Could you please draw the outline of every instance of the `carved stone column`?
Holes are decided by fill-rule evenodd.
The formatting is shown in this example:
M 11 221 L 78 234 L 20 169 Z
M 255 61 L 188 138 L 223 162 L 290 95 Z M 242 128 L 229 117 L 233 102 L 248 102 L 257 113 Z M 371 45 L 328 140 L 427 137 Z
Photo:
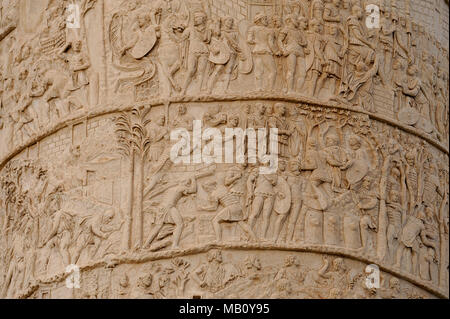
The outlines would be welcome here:
M 425 1 L 227 0 L 59 0 L 0 0 L 0 250 L 0 298 L 448 298 L 449 145 L 448 0 L 436 1 L 430 14 Z

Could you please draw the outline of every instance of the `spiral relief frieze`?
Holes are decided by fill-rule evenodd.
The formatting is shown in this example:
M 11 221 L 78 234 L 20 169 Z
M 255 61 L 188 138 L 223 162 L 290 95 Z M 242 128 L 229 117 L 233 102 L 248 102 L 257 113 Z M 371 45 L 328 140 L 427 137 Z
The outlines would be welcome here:
M 0 298 L 146 298 L 359 298 L 370 299 L 413 298 L 449 298 L 448 257 L 449 132 L 448 127 L 448 2 L 403 0 L 277 0 L 257 1 L 235 0 L 107 0 L 47 1 L 0 1 L 0 251 Z

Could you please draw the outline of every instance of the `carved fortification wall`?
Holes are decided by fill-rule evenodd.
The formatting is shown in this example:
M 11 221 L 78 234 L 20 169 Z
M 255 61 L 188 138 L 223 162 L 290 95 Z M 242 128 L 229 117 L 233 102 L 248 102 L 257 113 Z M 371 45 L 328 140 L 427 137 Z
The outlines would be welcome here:
M 0 0 L 0 270 L 0 296 L 4 298 L 443 298 L 449 298 L 448 256 L 449 130 L 448 0 L 6 0 Z M 227 128 L 278 129 L 278 136 L 258 139 L 258 159 L 250 162 L 255 145 L 245 138 L 244 163 L 223 163 L 212 146 L 218 133 L 225 133 L 225 142 L 241 139 L 226 135 Z M 187 147 L 199 124 L 215 133 L 213 142 L 206 135 L 183 154 L 185 160 L 200 153 L 200 161 L 173 161 L 173 130 L 186 133 L 181 141 Z M 271 145 L 278 160 L 275 171 L 264 175 L 262 168 L 268 168 L 259 150 Z M 208 150 L 214 150 L 214 161 L 206 161 Z

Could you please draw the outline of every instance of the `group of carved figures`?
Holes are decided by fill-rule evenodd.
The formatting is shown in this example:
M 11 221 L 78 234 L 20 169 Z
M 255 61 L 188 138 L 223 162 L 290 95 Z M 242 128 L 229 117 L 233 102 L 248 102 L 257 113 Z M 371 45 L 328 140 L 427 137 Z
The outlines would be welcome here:
M 170 95 L 189 92 L 218 93 L 257 91 L 266 92 L 284 91 L 355 106 L 372 113 L 384 113 L 407 125 L 411 125 L 443 141 L 447 139 L 448 123 L 448 74 L 446 70 L 448 63 L 448 51 L 426 34 L 423 27 L 411 22 L 409 15 L 402 15 L 394 4 L 380 6 L 380 25 L 374 28 L 366 25 L 370 14 L 363 9 L 372 2 L 331 0 L 295 1 L 286 6 L 283 13 L 269 15 L 261 13 L 256 14 L 252 21 L 238 21 L 231 16 L 221 17 L 214 16 L 198 1 L 181 2 L 173 0 L 148 3 L 140 1 L 127 2 L 125 11 L 119 11 L 113 15 L 110 27 L 110 40 L 113 51 L 113 61 L 118 70 L 132 72 L 134 77 L 118 77 L 116 89 L 127 83 L 139 84 L 148 81 L 158 73 L 160 90 L 169 89 L 166 93 Z M 387 110 L 382 109 L 384 102 L 375 102 L 375 86 L 386 92 L 382 95 L 391 99 L 392 107 Z M 251 73 L 256 81 L 249 86 L 252 80 L 244 75 Z M 143 71 L 136 77 L 136 68 Z
M 160 298 L 192 298 L 196 299 L 219 298 L 331 298 L 370 298 L 387 299 L 406 298 L 413 299 L 426 298 L 427 294 L 406 286 L 397 278 L 384 273 L 380 274 L 379 288 L 370 288 L 366 282 L 368 274 L 360 265 L 351 267 L 343 258 L 324 256 L 318 266 L 311 266 L 310 261 L 320 257 L 309 255 L 284 255 L 275 264 L 262 260 L 263 254 L 248 252 L 246 257 L 229 260 L 222 250 L 213 249 L 198 257 L 198 261 L 193 261 L 188 258 L 174 258 L 168 263 L 158 262 L 142 265 L 134 265 L 136 276 L 126 269 L 130 265 L 120 265 L 114 268 L 102 268 L 81 273 L 81 289 L 76 290 L 74 297 L 79 298 L 155 299 Z M 46 289 L 45 285 L 30 297 L 40 297 Z
M 130 198 L 143 202 L 140 212 L 130 212 L 129 217 L 139 224 L 129 229 L 137 229 L 138 238 L 134 247 L 155 251 L 170 246 L 173 250 L 185 246 L 183 239 L 192 220 L 182 214 L 191 208 L 180 208 L 179 204 L 191 200 L 197 213 L 216 212 L 209 219 L 216 241 L 225 243 L 236 240 L 224 233 L 224 225 L 234 225 L 235 231 L 242 230 L 240 240 L 256 243 L 321 245 L 342 247 L 403 269 L 420 278 L 444 285 L 448 270 L 446 256 L 448 232 L 448 171 L 445 166 L 445 157 L 438 157 L 424 144 L 417 145 L 416 138 L 402 136 L 399 131 L 374 126 L 367 117 L 347 114 L 334 110 L 323 113 L 313 108 L 289 107 L 281 102 L 271 105 L 256 103 L 236 112 L 223 110 L 220 106 L 212 106 L 203 114 L 203 126 L 222 130 L 226 127 L 258 128 L 278 128 L 278 167 L 275 174 L 261 174 L 260 169 L 265 163 L 248 161 L 225 168 L 213 166 L 204 167 L 180 180 L 168 182 L 166 174 L 178 165 L 170 162 L 168 154 L 172 144 L 168 143 L 168 131 L 164 116 L 159 117 L 155 124 L 149 124 L 147 133 L 149 145 L 147 173 L 136 179 L 149 181 L 137 189 L 139 194 L 143 188 L 144 196 Z M 169 121 L 171 128 L 182 127 L 192 131 L 192 117 L 181 104 L 175 117 Z M 146 213 L 153 215 L 150 230 L 142 230 Z M 138 141 L 125 142 L 122 128 L 119 132 L 121 145 L 129 145 Z M 215 176 L 213 180 L 201 181 L 210 174 Z M 384 142 L 384 134 L 394 134 Z M 244 156 L 248 160 L 249 144 Z M 136 147 L 136 155 L 143 151 Z M 204 147 L 210 142 L 204 141 Z
M 91 96 L 96 94 L 90 87 L 90 82 L 88 74 L 91 64 L 86 45 L 85 33 L 68 31 L 66 27 L 67 11 L 67 3 L 61 2 L 49 7 L 37 33 L 18 41 L 14 34 L 3 40 L 8 46 L 4 48 L 0 68 L 0 134 L 6 146 L 5 150 L 9 150 L 37 136 L 38 133 L 81 109 L 86 109 L 90 104 Z
M 169 129 L 182 127 L 192 132 L 193 115 L 185 104 L 180 104 L 173 119 L 167 114 L 151 118 L 150 109 L 140 108 L 114 117 L 119 153 L 130 166 L 125 174 L 129 179 L 127 207 L 120 211 L 93 203 L 79 194 L 79 187 L 85 183 L 77 147 L 71 148 L 64 164 L 58 167 L 53 160 L 48 168 L 34 163 L 11 162 L 2 168 L 0 201 L 1 245 L 5 252 L 0 263 L 2 296 L 12 296 L 48 270 L 56 257 L 62 265 L 101 258 L 120 250 L 137 252 L 183 249 L 199 243 L 185 237 L 201 232 L 196 214 L 206 216 L 208 223 L 205 233 L 211 234 L 219 245 L 236 241 L 224 227 L 231 226 L 238 242 L 269 245 L 303 245 L 344 249 L 347 253 L 370 258 L 439 287 L 448 287 L 448 158 L 437 155 L 438 150 L 367 116 L 343 110 L 305 106 L 290 107 L 282 103 L 255 103 L 234 111 L 213 105 L 202 114 L 203 126 L 218 128 L 278 128 L 278 171 L 272 174 L 260 174 L 261 162 L 228 166 L 206 166 L 191 174 L 171 175 L 176 165 L 170 162 Z M 113 14 L 109 31 L 113 65 L 118 70 L 117 91 L 131 82 L 135 87 L 153 79 L 158 74 L 161 88 L 169 89 L 168 95 L 194 93 L 194 86 L 209 93 L 220 92 L 218 84 L 221 80 L 223 92 L 252 89 L 238 80 L 254 77 L 256 90 L 273 91 L 284 88 L 286 92 L 357 105 L 369 112 L 379 112 L 374 101 L 374 86 L 380 85 L 395 98 L 393 111 L 399 122 L 417 127 L 444 142 L 448 134 L 448 74 L 444 71 L 448 56 L 444 49 L 433 47 L 422 27 L 409 23 L 409 17 L 399 16 L 395 6 L 381 7 L 380 29 L 366 29 L 363 7 L 347 1 L 290 1 L 282 15 L 257 14 L 251 23 L 213 16 L 204 1 L 131 1 L 122 3 L 123 10 Z M 64 21 L 64 5 L 48 11 L 47 26 L 40 37 L 11 50 L 7 67 L 0 73 L 0 132 L 9 149 L 34 136 L 56 118 L 60 119 L 88 105 L 90 61 L 84 39 L 56 42 L 52 59 L 31 51 L 54 32 L 50 26 Z M 196 270 L 195 278 L 214 294 L 219 283 L 208 276 L 220 268 L 221 258 L 216 251 L 209 256 L 209 264 Z M 151 277 L 140 280 L 139 286 L 149 295 L 166 296 L 164 289 L 154 290 Z M 321 274 L 306 274 L 304 280 L 319 280 L 329 278 L 326 263 Z M 290 286 L 281 273 L 276 284 Z M 340 260 L 335 263 L 337 281 L 342 268 Z M 181 290 L 186 280 L 183 274 L 178 285 Z M 128 283 L 124 277 L 122 286 L 125 292 Z M 285 269 L 296 266 L 291 259 Z M 191 208 L 194 218 L 184 215 Z M 178 260 L 182 268 L 187 269 L 189 265 Z
M 128 249 L 139 252 L 188 248 L 195 243 L 191 235 L 213 234 L 218 244 L 246 242 L 267 245 L 305 245 L 315 247 L 335 247 L 403 270 L 436 286 L 445 286 L 448 279 L 448 176 L 444 158 L 438 157 L 429 146 L 418 144 L 415 139 L 362 116 L 330 108 L 325 114 L 313 107 L 256 103 L 236 112 L 225 112 L 214 105 L 203 114 L 203 126 L 221 129 L 225 127 L 278 128 L 278 168 L 275 174 L 261 174 L 259 169 L 266 164 L 258 162 L 224 166 L 208 165 L 182 177 L 167 178 L 177 165 L 169 161 L 170 143 L 165 142 L 169 132 L 164 115 L 147 122 L 148 111 L 136 110 L 115 119 L 118 130 L 118 145 L 130 145 L 129 152 L 122 153 L 142 174 L 130 179 L 135 182 L 128 195 L 133 207 L 129 213 L 88 200 L 79 190 L 85 181 L 79 147 L 71 147 L 65 157 L 45 168 L 32 161 L 12 161 L 2 170 L 1 215 L 2 243 L 6 252 L 2 261 L 3 295 L 10 296 L 15 291 L 22 289 L 37 276 L 45 275 L 53 264 L 63 265 L 97 259 Z M 184 126 L 192 131 L 192 118 L 184 105 L 179 105 L 176 117 L 169 121 L 172 127 Z M 134 141 L 125 142 L 123 126 L 118 125 L 128 116 L 144 125 L 136 131 L 136 123 L 131 125 Z M 209 216 L 207 229 L 195 228 L 197 216 Z M 386 143 L 382 142 L 389 134 L 393 135 Z M 136 140 L 138 131 L 144 135 Z M 67 168 L 62 172 L 60 162 Z
M 151 113 L 138 109 L 116 118 L 118 146 L 122 145 L 122 154 L 133 167 L 129 192 L 131 211 L 119 211 L 91 200 L 80 191 L 86 182 L 85 169 L 79 147 L 71 147 L 66 155 L 46 168 L 32 161 L 12 161 L 2 170 L 1 215 L 2 244 L 6 252 L 3 257 L 3 295 L 9 295 L 38 276 L 45 275 L 51 265 L 63 265 L 101 258 L 124 251 L 152 251 L 188 248 L 196 242 L 192 235 L 221 244 L 246 242 L 267 245 L 305 245 L 315 247 L 335 247 L 403 270 L 436 286 L 446 286 L 448 274 L 448 171 L 445 158 L 437 156 L 431 148 L 380 123 L 370 121 L 366 116 L 330 109 L 325 113 L 313 107 L 256 103 L 232 112 L 213 105 L 203 113 L 203 126 L 221 129 L 227 127 L 278 128 L 278 168 L 275 174 L 260 174 L 263 163 L 201 165 L 195 172 L 178 177 L 168 177 L 177 166 L 169 160 L 168 121 L 171 128 L 182 127 L 192 131 L 192 117 L 184 104 L 178 105 L 176 116 L 166 121 L 165 116 L 154 116 L 155 120 L 147 120 Z M 129 120 L 131 134 L 127 137 L 124 123 Z M 206 229 L 198 226 L 205 216 L 207 220 Z M 382 142 L 387 135 L 393 135 L 387 142 Z M 59 165 L 64 162 L 66 168 L 63 172 Z M 123 153 L 123 146 L 131 147 Z
M 155 80 L 158 74 L 159 95 L 185 94 L 200 91 L 221 93 L 258 91 L 265 92 L 282 91 L 358 107 L 372 113 L 380 113 L 420 130 L 443 142 L 447 141 L 448 123 L 448 52 L 420 26 L 411 22 L 409 15 L 402 15 L 394 3 L 380 6 L 380 28 L 367 28 L 365 6 L 371 2 L 330 0 L 292 1 L 280 12 L 270 15 L 259 13 L 250 21 L 212 15 L 206 1 L 133 1 L 126 1 L 112 17 L 109 27 L 109 43 L 112 53 L 112 67 L 116 70 L 110 81 L 118 89 L 130 83 L 136 87 Z M 42 30 L 25 42 L 18 43 L 13 36 L 2 40 L 11 43 L 0 70 L 0 128 L 9 150 L 32 138 L 41 130 L 76 112 L 98 102 L 98 88 L 91 82 L 91 59 L 88 52 L 85 27 L 76 32 L 65 27 L 68 13 L 65 2 L 49 7 L 41 24 Z M 377 102 L 375 92 L 377 85 L 392 106 L 384 109 L 385 100 Z M 82 14 L 94 6 L 95 1 L 84 1 Z
M 1 178 L 2 200 L 2 214 L 0 223 L 2 236 L 1 244 L 5 252 L 0 263 L 1 274 L 0 283 L 2 288 L 0 294 L 3 298 L 12 297 L 19 292 L 27 289 L 37 278 L 41 278 L 58 269 L 65 269 L 68 265 L 78 263 L 84 252 L 89 260 L 110 253 L 111 241 L 108 247 L 102 246 L 112 233 L 118 232 L 122 224 L 118 219 L 116 210 L 96 202 L 91 202 L 69 195 L 68 191 L 76 182 L 73 175 L 60 179 L 55 175 L 51 175 L 40 165 L 31 161 L 20 161 L 8 164 Z

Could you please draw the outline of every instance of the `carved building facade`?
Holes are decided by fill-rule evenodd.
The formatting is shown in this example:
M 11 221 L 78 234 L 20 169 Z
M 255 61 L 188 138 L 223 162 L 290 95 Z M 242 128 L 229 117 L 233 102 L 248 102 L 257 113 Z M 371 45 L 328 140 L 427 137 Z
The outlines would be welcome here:
M 448 0 L 140 0 L 2 0 L 0 10 L 0 246 L 0 298 L 448 298 L 449 158 Z M 260 139 L 257 146 L 277 144 L 277 171 L 263 175 L 264 160 L 249 161 L 251 147 L 246 147 L 244 163 L 175 163 L 170 155 L 174 145 L 170 135 L 178 128 L 191 135 L 195 130 L 194 120 L 222 134 L 229 128 L 279 130 L 276 140 Z M 368 269 L 379 269 L 379 285 L 367 286 Z M 203 136 L 201 145 L 192 145 L 191 153 L 212 148 L 210 138 Z

